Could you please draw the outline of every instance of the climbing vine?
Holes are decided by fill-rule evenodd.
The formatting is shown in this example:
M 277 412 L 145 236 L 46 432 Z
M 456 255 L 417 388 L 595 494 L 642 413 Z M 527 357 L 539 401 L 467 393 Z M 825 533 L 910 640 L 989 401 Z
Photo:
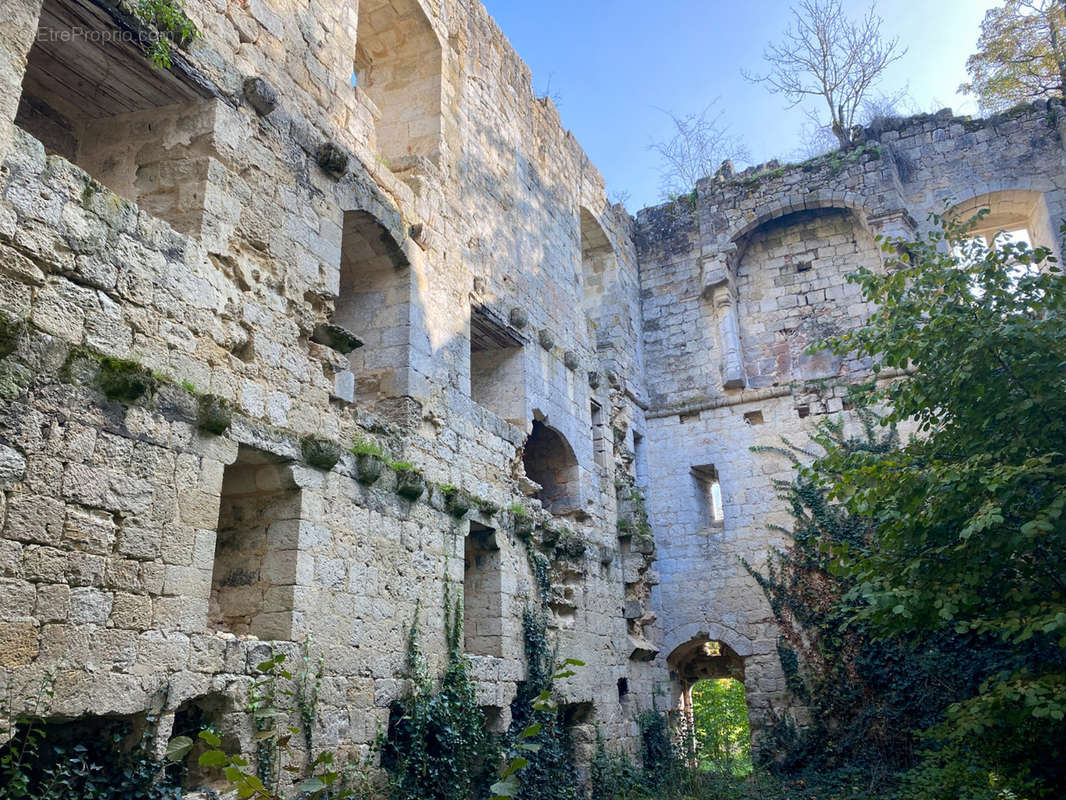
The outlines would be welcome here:
M 521 773 L 520 787 L 513 796 L 525 800 L 574 800 L 578 795 L 578 784 L 569 731 L 562 723 L 554 706 L 543 702 L 553 691 L 556 678 L 573 673 L 567 670 L 556 671 L 556 654 L 547 636 L 547 610 L 543 601 L 536 607 L 527 605 L 523 613 L 523 642 L 527 668 L 527 679 L 518 685 L 516 696 L 511 705 L 512 721 L 506 739 L 508 754 L 519 756 L 528 761 Z M 577 660 L 567 660 L 564 665 L 581 666 Z M 517 752 L 519 745 L 533 745 L 534 751 L 523 748 Z M 522 733 L 531 729 L 536 732 L 531 736 L 523 736 Z
M 484 714 L 478 705 L 468 659 L 463 652 L 463 611 L 461 595 L 452 600 L 450 588 L 446 586 L 445 609 L 448 653 L 446 666 L 437 689 L 429 674 L 420 648 L 417 607 L 409 638 L 408 669 L 413 685 L 411 693 L 392 705 L 388 728 L 381 749 L 381 762 L 389 776 L 390 797 L 394 800 L 467 800 L 482 791 L 496 767 L 495 746 L 486 731 Z

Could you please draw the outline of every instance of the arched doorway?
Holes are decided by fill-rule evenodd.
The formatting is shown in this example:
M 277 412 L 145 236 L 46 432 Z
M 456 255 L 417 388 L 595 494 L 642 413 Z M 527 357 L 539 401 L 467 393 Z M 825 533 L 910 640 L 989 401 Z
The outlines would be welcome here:
M 676 688 L 676 729 L 683 748 L 693 765 L 701 769 L 745 774 L 751 771 L 751 732 L 744 679 L 744 659 L 725 643 L 703 633 L 676 648 L 667 659 Z

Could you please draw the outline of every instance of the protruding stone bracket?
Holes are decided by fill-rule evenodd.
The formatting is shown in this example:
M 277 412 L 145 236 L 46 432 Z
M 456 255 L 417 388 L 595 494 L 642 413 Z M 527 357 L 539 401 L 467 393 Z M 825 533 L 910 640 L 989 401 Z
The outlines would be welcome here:
M 905 209 L 896 209 L 867 218 L 867 225 L 872 235 L 884 238 L 901 238 L 909 240 L 914 236 L 918 228 L 916 221 Z
M 743 389 L 746 384 L 740 338 L 734 265 L 734 258 L 737 252 L 736 245 L 731 244 L 726 248 L 706 257 L 702 264 L 701 276 L 702 296 L 711 303 L 717 321 L 719 346 L 722 354 L 721 362 L 722 384 L 724 389 Z
M 363 341 L 357 336 L 343 327 L 330 322 L 325 322 L 317 325 L 312 333 L 311 340 L 345 355 L 364 345 Z

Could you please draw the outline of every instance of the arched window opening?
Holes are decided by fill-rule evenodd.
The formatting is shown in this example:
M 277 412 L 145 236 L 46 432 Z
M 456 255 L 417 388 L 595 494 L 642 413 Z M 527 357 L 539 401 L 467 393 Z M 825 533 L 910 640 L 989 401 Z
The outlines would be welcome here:
M 994 243 L 1023 243 L 1031 247 L 1045 247 L 1050 249 L 1054 255 L 1058 255 L 1058 244 L 1045 199 L 1041 192 L 1022 190 L 1004 190 L 981 195 L 955 206 L 947 216 L 959 222 L 967 223 L 979 216 L 968 234 L 971 239 L 979 241 L 984 247 L 989 247 Z M 962 255 L 962 248 L 956 248 L 956 255 Z
M 411 332 L 411 270 L 405 255 L 390 233 L 369 212 L 351 211 L 344 214 L 341 257 L 340 290 L 336 301 L 333 322 L 358 337 L 364 345 L 347 353 L 354 380 L 354 399 L 373 407 L 380 400 L 401 397 L 406 394 Z
M 599 307 L 606 289 L 606 282 L 615 263 L 614 251 L 602 227 L 587 209 L 580 208 L 580 223 L 582 258 L 581 274 L 585 314 L 593 314 Z
M 551 513 L 558 515 L 568 514 L 580 509 L 579 473 L 577 458 L 563 435 L 536 419 L 523 450 L 523 460 L 526 476 L 541 487 L 536 496 Z
M 397 172 L 413 167 L 419 156 L 434 159 L 439 155 L 442 117 L 441 96 L 442 52 L 436 33 L 416 0 L 360 0 L 353 82 L 360 97 L 369 108 L 375 120 L 376 148 L 392 170 Z
M 110 189 L 183 233 L 199 233 L 204 223 L 206 189 L 211 158 L 215 103 L 206 94 L 181 78 L 177 62 L 172 69 L 155 69 L 134 42 L 119 35 L 118 25 L 104 8 L 75 0 L 46 0 L 41 11 L 37 36 L 28 56 L 15 124 L 39 140 L 48 152 L 69 160 Z

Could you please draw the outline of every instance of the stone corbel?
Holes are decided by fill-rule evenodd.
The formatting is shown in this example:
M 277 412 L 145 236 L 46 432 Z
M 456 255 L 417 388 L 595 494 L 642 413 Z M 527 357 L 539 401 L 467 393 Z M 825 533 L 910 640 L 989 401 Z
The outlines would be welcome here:
M 736 290 L 732 256 L 737 252 L 734 245 L 730 251 L 720 252 L 709 257 L 703 262 L 702 279 L 703 297 L 711 303 L 717 322 L 719 347 L 722 354 L 721 367 L 723 389 L 745 388 L 746 381 L 740 340 Z
M 913 238 L 917 230 L 917 223 L 905 209 L 897 209 L 880 214 L 868 218 L 867 224 L 872 234 L 886 239 L 891 238 L 901 238 L 908 241 Z

